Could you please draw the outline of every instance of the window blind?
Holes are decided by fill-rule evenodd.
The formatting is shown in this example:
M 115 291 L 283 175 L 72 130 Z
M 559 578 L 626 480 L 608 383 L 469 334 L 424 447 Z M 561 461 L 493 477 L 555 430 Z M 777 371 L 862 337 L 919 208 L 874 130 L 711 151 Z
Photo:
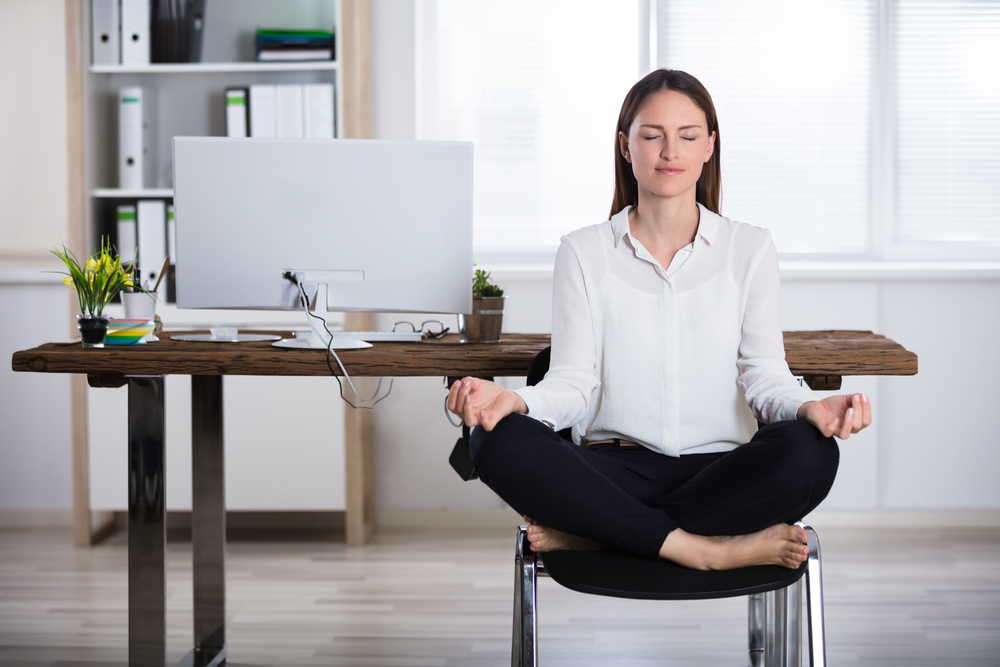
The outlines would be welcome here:
M 435 0 L 429 13 L 432 29 L 425 34 L 433 41 L 425 67 L 426 105 L 424 138 L 474 141 L 474 245 L 476 254 L 531 253 L 553 255 L 560 236 L 576 228 L 606 220 L 613 193 L 613 156 L 616 120 L 623 98 L 637 77 L 637 8 L 634 2 L 577 2 L 570 0 Z
M 894 7 L 894 88 L 896 116 L 896 236 L 899 241 L 1000 246 L 1000 2 L 983 0 L 973 2 L 917 0 L 896 0 Z
M 780 253 L 854 254 L 870 251 L 870 155 L 874 44 L 873 4 L 867 0 L 757 0 L 748 3 L 725 0 L 657 0 L 658 65 L 686 71 L 700 79 L 712 95 L 719 115 L 722 156 L 723 215 L 770 229 Z

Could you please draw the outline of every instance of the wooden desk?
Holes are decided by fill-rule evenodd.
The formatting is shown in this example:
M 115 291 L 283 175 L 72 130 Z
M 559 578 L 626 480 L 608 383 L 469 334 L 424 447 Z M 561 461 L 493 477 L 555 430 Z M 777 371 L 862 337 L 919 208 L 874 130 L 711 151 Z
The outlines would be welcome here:
M 14 371 L 86 374 L 92 387 L 129 387 L 129 479 L 128 502 L 129 552 L 129 665 L 163 665 L 165 650 L 165 517 L 163 376 L 192 375 L 192 547 L 193 555 L 195 648 L 182 664 L 216 665 L 225 660 L 225 567 L 224 440 L 222 426 L 222 375 L 258 375 L 325 376 L 331 374 L 324 351 L 278 349 L 266 343 L 213 344 L 172 341 L 168 331 L 157 344 L 84 350 L 77 344 L 48 344 L 13 354 L 12 367 Z M 457 335 L 419 343 L 377 343 L 370 349 L 337 352 L 348 372 L 360 376 L 525 376 L 532 358 L 549 343 L 549 335 L 507 334 L 499 344 L 459 344 Z M 786 357 L 793 374 L 804 376 L 813 389 L 838 389 L 843 375 L 915 375 L 918 357 L 890 340 L 869 332 L 851 331 L 785 332 Z M 361 435 L 347 439 L 347 543 L 363 544 L 375 529 L 373 445 L 369 423 L 355 430 Z

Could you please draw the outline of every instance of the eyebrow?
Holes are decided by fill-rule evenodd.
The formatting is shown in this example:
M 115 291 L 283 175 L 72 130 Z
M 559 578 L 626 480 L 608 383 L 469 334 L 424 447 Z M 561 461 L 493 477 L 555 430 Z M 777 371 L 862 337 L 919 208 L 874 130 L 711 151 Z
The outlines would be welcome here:
M 701 129 L 703 126 L 696 124 L 692 125 L 689 125 L 678 128 L 679 130 L 690 129 Z M 639 127 L 645 127 L 663 130 L 664 128 L 663 126 L 650 124 L 644 124 Z

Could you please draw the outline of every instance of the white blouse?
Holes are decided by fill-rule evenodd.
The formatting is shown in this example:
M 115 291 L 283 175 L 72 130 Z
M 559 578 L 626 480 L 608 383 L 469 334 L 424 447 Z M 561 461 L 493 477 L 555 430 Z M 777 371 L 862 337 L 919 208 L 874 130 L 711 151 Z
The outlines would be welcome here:
M 699 204 L 700 220 L 695 241 L 676 253 L 666 271 L 630 232 L 627 208 L 607 221 L 564 236 L 555 261 L 553 291 L 552 357 L 549 371 L 540 384 L 517 390 L 534 418 L 549 423 L 557 430 L 572 425 L 574 441 L 624 438 L 671 456 L 728 451 L 750 440 L 757 429 L 756 419 L 765 423 L 794 419 L 799 406 L 814 397 L 793 378 L 786 363 L 779 317 L 779 275 L 776 251 L 768 231 L 714 214 Z

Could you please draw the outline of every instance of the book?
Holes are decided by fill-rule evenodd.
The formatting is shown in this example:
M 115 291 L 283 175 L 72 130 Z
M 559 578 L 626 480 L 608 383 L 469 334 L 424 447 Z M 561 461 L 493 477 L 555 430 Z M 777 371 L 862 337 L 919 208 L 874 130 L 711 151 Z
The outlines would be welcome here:
M 249 125 L 248 118 L 248 107 L 247 100 L 249 93 L 248 88 L 230 88 L 225 91 L 227 137 L 247 137 Z

